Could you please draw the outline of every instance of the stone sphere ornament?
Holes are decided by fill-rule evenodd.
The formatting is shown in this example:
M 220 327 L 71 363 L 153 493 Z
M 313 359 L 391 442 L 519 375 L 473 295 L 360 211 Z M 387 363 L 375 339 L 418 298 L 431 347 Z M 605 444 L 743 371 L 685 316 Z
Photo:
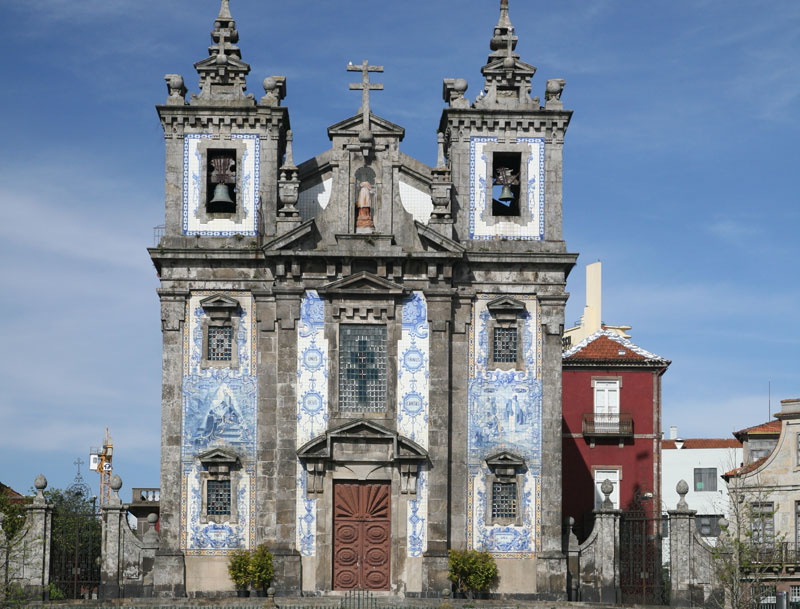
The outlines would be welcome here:
M 43 491 L 47 486 L 47 480 L 43 474 L 39 474 L 35 479 L 34 484 L 34 488 L 38 491 Z
M 115 474 L 111 479 L 109 485 L 111 489 L 115 492 L 117 492 L 121 489 L 122 485 L 122 480 L 120 476 Z

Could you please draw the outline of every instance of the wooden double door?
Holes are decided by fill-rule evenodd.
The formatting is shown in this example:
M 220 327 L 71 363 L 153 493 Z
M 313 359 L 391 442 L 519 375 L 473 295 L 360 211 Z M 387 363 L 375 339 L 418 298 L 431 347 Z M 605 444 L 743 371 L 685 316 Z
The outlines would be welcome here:
M 374 590 L 388 590 L 390 586 L 390 560 L 391 538 L 390 516 L 391 510 L 391 488 L 389 483 L 342 483 L 334 483 L 333 513 L 333 588 L 339 590 L 363 589 Z

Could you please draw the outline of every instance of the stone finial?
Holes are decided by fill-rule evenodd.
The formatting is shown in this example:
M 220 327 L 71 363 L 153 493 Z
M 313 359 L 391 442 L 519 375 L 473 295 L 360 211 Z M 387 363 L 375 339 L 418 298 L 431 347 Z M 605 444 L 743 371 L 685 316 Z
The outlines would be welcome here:
M 267 599 L 264 603 L 263 607 L 277 607 L 274 599 L 276 590 L 271 586 L 266 589 Z
M 214 28 L 211 33 L 213 43 L 208 49 L 210 56 L 194 64 L 200 78 L 200 95 L 191 95 L 191 103 L 219 105 L 254 105 L 254 96 L 245 94 L 246 84 L 246 77 L 251 67 L 241 59 L 241 51 L 237 45 L 239 35 L 230 11 L 229 0 L 221 0 L 220 11 L 214 22 Z
M 676 491 L 680 497 L 679 501 L 677 505 L 677 510 L 683 511 L 688 510 L 688 505 L 685 499 L 687 492 L 688 494 L 689 488 L 688 484 L 685 480 L 681 479 L 676 486 Z
M 605 479 L 601 484 L 600 489 L 604 496 L 602 504 L 602 509 L 613 509 L 613 504 L 610 498 L 610 496 L 614 489 L 613 483 L 609 479 Z
M 34 487 L 36 490 L 36 495 L 33 502 L 36 505 L 44 505 L 46 502 L 43 492 L 46 488 L 48 484 L 47 480 L 43 474 L 36 475 L 34 482 Z
M 446 587 L 442 589 L 441 598 L 440 609 L 448 609 L 452 607 L 452 603 L 450 602 L 451 598 L 451 592 L 450 588 Z
M 468 88 L 468 84 L 466 80 L 462 78 L 447 78 L 443 80 L 443 100 L 448 103 L 450 108 L 469 108 L 469 103 L 464 94 Z
M 260 105 L 265 106 L 280 106 L 280 101 L 286 97 L 286 77 L 273 75 L 264 79 L 263 86 L 265 94 L 260 100 Z
M 485 78 L 484 89 L 475 101 L 473 107 L 481 109 L 505 109 L 509 110 L 524 109 L 539 109 L 539 98 L 530 98 L 531 86 L 531 79 L 537 70 L 533 65 L 523 62 L 515 51 L 518 39 L 509 17 L 508 0 L 501 0 L 499 20 L 494 27 L 490 45 L 491 52 L 486 63 L 481 70 Z
M 565 79 L 549 79 L 546 81 L 545 102 L 545 107 L 549 109 L 563 109 L 563 104 L 561 101 L 561 96 L 565 83 Z
M 147 515 L 147 521 L 152 527 L 156 524 L 158 520 L 158 516 L 159 515 L 154 512 L 152 512 Z
M 169 95 L 167 101 L 167 105 L 186 105 L 185 97 L 187 90 L 184 84 L 183 77 L 179 74 L 167 74 L 164 76 L 167 86 Z
M 114 492 L 109 501 L 109 504 L 114 505 L 121 505 L 121 501 L 118 492 L 122 487 L 122 480 L 120 476 L 115 474 L 112 477 L 109 483 L 109 487 Z

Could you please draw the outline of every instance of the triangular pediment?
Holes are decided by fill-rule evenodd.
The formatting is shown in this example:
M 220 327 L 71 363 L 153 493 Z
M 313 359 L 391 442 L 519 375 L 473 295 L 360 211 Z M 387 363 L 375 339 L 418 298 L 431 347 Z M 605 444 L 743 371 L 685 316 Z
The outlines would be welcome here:
M 507 451 L 502 451 L 491 456 L 486 459 L 486 463 L 491 467 L 512 467 L 517 468 L 525 465 L 524 459 L 514 454 Z
M 200 462 L 204 464 L 235 464 L 239 459 L 238 455 L 230 451 L 219 448 L 215 448 L 200 454 L 197 457 Z
M 336 443 L 368 440 L 374 442 L 383 442 L 392 446 L 392 460 L 404 462 L 421 462 L 427 460 L 429 454 L 422 446 L 390 429 L 366 419 L 359 419 L 339 426 L 319 435 L 298 449 L 297 454 L 299 458 L 309 460 L 330 459 L 333 453 L 332 446 Z
M 237 310 L 241 307 L 239 301 L 231 297 L 224 294 L 214 294 L 200 301 L 200 305 L 205 311 L 214 310 Z
M 464 253 L 465 249 L 462 245 L 451 239 L 442 235 L 430 227 L 415 220 L 415 225 L 420 236 L 424 238 L 432 244 L 439 250 L 449 252 L 460 255 Z
M 332 295 L 345 294 L 351 295 L 355 294 L 360 295 L 401 295 L 405 292 L 403 286 L 386 279 L 373 274 L 367 271 L 362 271 L 327 284 L 321 287 L 318 292 L 322 294 Z
M 347 135 L 352 136 L 357 135 L 363 128 L 363 115 L 360 113 L 349 118 L 343 120 L 333 125 L 328 128 L 328 133 L 331 140 L 335 136 Z M 401 142 L 404 137 L 405 132 L 404 128 L 378 116 L 370 112 L 370 130 L 376 135 L 390 135 L 399 138 Z
M 536 71 L 536 67 L 520 60 L 521 59 L 514 58 L 514 66 L 511 68 L 506 68 L 505 63 L 507 57 L 502 57 L 485 65 L 482 69 L 482 73 L 485 75 L 490 73 L 494 74 L 499 73 L 505 73 L 511 71 L 521 74 L 525 74 L 529 73 L 532 77 Z
M 487 303 L 487 309 L 492 312 L 510 312 L 517 313 L 525 310 L 525 303 L 509 296 L 502 296 Z

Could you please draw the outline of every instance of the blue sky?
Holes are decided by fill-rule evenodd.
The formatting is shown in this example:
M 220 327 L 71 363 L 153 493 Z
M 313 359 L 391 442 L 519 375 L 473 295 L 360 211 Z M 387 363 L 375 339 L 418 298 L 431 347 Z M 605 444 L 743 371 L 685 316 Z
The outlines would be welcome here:
M 566 78 L 563 100 L 575 113 L 565 141 L 564 234 L 569 250 L 581 254 L 569 283 L 568 323 L 579 318 L 584 304 L 584 265 L 599 259 L 604 262 L 604 321 L 631 325 L 634 342 L 673 361 L 663 384 L 664 426 L 678 425 L 682 437 L 719 436 L 768 419 L 767 388 L 771 380 L 773 413 L 780 398 L 799 397 L 800 329 L 797 280 L 800 153 L 800 3 L 793 1 L 564 0 L 550 3 L 510 0 L 522 59 L 538 67 L 533 94 L 543 95 L 546 78 Z M 101 442 L 107 425 L 115 442 L 115 471 L 123 477 L 126 501 L 133 486 L 157 486 L 160 421 L 160 327 L 156 276 L 145 249 L 152 243 L 152 228 L 163 221 L 163 139 L 153 106 L 166 100 L 165 73 L 182 73 L 191 92 L 198 89 L 193 63 L 207 56 L 210 30 L 219 5 L 216 0 L 2 0 L 5 28 L 0 50 L 7 59 L 0 98 L 3 138 L 0 148 L 0 274 L 0 321 L 5 347 L 0 354 L 0 480 L 25 492 L 40 471 L 56 486 L 67 486 L 75 475 L 73 460 Z M 364 0 L 290 2 L 231 0 L 244 58 L 252 66 L 248 90 L 260 98 L 264 76 L 286 75 L 297 163 L 328 148 L 326 127 L 357 112 L 361 96 L 347 89 L 346 63 L 366 59 L 385 66 L 385 91 L 372 94 L 374 112 L 406 128 L 403 152 L 434 165 L 443 77 L 466 77 L 470 100 L 478 94 L 498 2 L 491 0 L 377 2 Z

